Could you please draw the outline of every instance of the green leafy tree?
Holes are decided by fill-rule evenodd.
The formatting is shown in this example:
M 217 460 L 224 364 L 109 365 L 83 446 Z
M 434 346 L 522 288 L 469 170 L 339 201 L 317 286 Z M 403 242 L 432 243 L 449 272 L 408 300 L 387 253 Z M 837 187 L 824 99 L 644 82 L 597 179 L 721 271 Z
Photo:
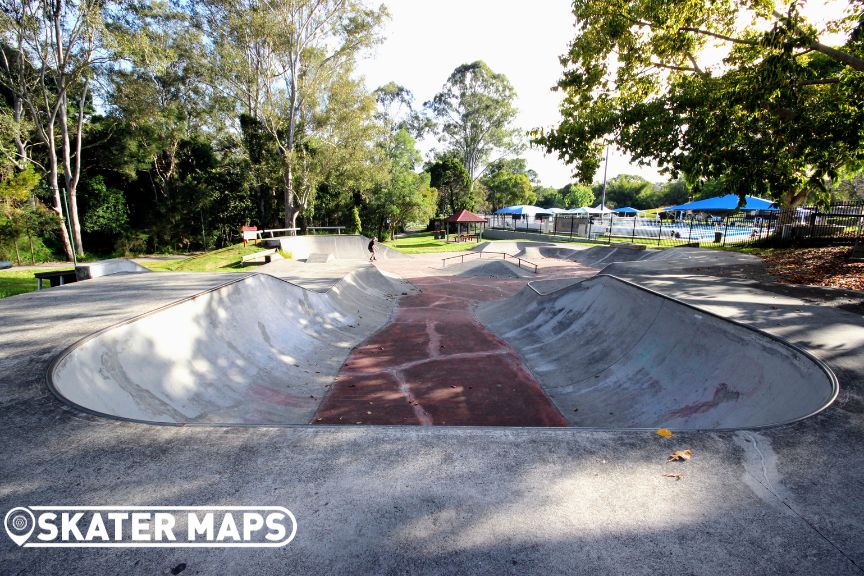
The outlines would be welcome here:
M 525 159 L 502 159 L 492 163 L 487 167 L 486 174 L 481 180 L 486 192 L 486 200 L 493 212 L 505 206 L 524 204 L 533 205 L 537 200 L 537 196 L 526 166 Z
M 649 194 L 654 188 L 652 184 L 640 176 L 622 174 L 608 180 L 606 187 L 606 202 L 608 207 L 623 207 L 627 206 L 636 207 L 641 207 L 636 205 L 641 203 L 639 199 L 644 195 Z M 593 191 L 595 199 L 601 197 L 602 191 L 602 184 L 594 184 Z
M 218 87 L 232 100 L 238 111 L 259 121 L 272 140 L 280 156 L 285 227 L 296 227 L 297 217 L 311 206 L 318 181 L 314 152 L 326 144 L 327 127 L 315 119 L 328 105 L 333 82 L 345 82 L 357 53 L 379 41 L 377 30 L 388 12 L 382 7 L 376 11 L 355 0 L 280 0 L 269 2 L 222 0 L 209 0 L 202 11 L 202 22 L 215 46 L 213 73 Z
M 345 70 L 329 85 L 325 105 L 309 120 L 315 123 L 314 135 L 308 136 L 304 154 L 308 161 L 303 171 L 297 173 L 305 180 L 311 178 L 310 184 L 317 186 L 306 195 L 314 202 L 323 188 L 329 191 L 329 203 L 315 202 L 316 217 L 329 221 L 331 215 L 341 224 L 350 218 L 350 212 L 358 198 L 368 197 L 378 184 L 388 177 L 386 159 L 381 158 L 380 143 L 393 136 L 376 120 L 376 99 L 366 91 L 362 81 L 351 77 L 350 71 Z
M 553 187 L 547 187 L 536 185 L 534 188 L 534 192 L 537 199 L 537 205 L 546 208 L 564 208 L 564 202 L 563 197 L 559 194 L 559 190 Z
M 859 202 L 864 200 L 864 174 L 861 170 L 854 167 L 844 167 L 836 177 L 832 179 L 826 184 L 832 201 L 849 202 Z
M 33 190 L 39 185 L 41 178 L 32 165 L 28 165 L 25 169 L 20 171 L 10 170 L 0 183 L 0 236 L 13 244 L 17 265 L 21 263 L 18 240 L 22 235 L 26 235 L 29 241 L 31 262 L 35 263 L 33 243 L 33 236 L 44 232 L 45 223 L 56 224 L 56 220 L 46 220 L 43 214 L 44 210 L 39 203 L 32 207 L 29 202 Z
M 361 220 L 359 207 L 355 206 L 352 209 L 351 225 L 348 229 L 348 234 L 362 234 L 363 229 Z
M 119 234 L 124 232 L 128 224 L 128 207 L 122 191 L 107 187 L 102 176 L 97 176 L 87 182 L 87 191 L 86 196 L 89 209 L 84 213 L 83 222 L 83 229 L 88 232 L 98 232 L 112 234 Z
M 416 173 L 415 166 L 420 162 L 420 153 L 416 150 L 414 140 L 405 129 L 399 129 L 390 140 L 387 152 L 387 157 L 389 164 L 389 177 L 372 197 L 372 206 L 377 218 L 379 238 L 392 238 L 395 232 L 411 222 L 424 222 L 433 216 L 437 203 L 437 193 L 430 185 L 430 177 L 428 173 Z
M 595 198 L 595 194 L 591 187 L 583 184 L 571 184 L 564 188 L 564 207 L 569 208 L 576 208 L 593 205 Z
M 640 193 L 632 206 L 639 209 L 650 209 L 686 203 L 690 197 L 690 191 L 686 183 L 683 180 L 679 179 L 674 181 L 663 184 L 662 186 L 645 189 Z M 703 186 L 703 191 L 706 187 L 707 186 Z
M 374 90 L 374 95 L 379 107 L 379 111 L 376 117 L 392 133 L 399 129 L 404 129 L 416 139 L 421 137 L 433 128 L 433 123 L 429 118 L 414 109 L 414 97 L 411 91 L 404 87 L 392 81 Z
M 460 159 L 470 177 L 470 187 L 483 172 L 486 165 L 495 154 L 502 156 L 519 150 L 520 145 L 517 138 L 518 131 L 512 125 L 517 113 L 514 103 L 516 93 L 506 76 L 493 72 L 484 61 L 477 61 L 457 67 L 447 80 L 441 92 L 425 105 L 438 121 L 437 129 L 441 138 Z
M 474 210 L 477 203 L 471 192 L 471 177 L 459 158 L 453 154 L 446 154 L 438 158 L 426 167 L 431 177 L 431 184 L 438 192 L 438 215 L 454 214 L 463 209 Z
M 766 0 L 695 2 L 688 0 L 629 1 L 625 0 L 575 0 L 573 11 L 577 21 L 577 34 L 561 61 L 566 69 L 557 87 L 565 93 L 561 110 L 564 120 L 551 132 L 535 131 L 535 141 L 573 166 L 582 181 L 590 181 L 599 166 L 605 139 L 609 138 L 639 162 L 655 161 L 673 177 L 686 174 L 695 191 L 706 181 L 723 177 L 728 190 L 741 196 L 752 194 L 780 199 L 784 206 L 796 206 L 811 193 L 824 191 L 825 177 L 832 177 L 845 165 L 859 163 L 863 151 L 861 126 L 864 121 L 864 48 L 864 3 L 852 2 L 849 17 L 830 25 L 847 36 L 842 46 L 829 46 L 819 40 L 820 31 L 802 16 L 797 0 L 782 6 Z M 702 50 L 716 44 L 728 51 L 722 65 L 709 65 Z
M 41 0 L 24 0 L 5 5 L 0 14 L 0 38 L 11 50 L 0 50 L 0 83 L 14 95 L 14 99 L 29 116 L 45 157 L 45 178 L 53 196 L 53 208 L 62 219 L 61 193 L 67 194 L 72 233 L 71 239 L 65 224 L 60 230 L 67 257 L 72 258 L 73 242 L 78 252 L 83 252 L 77 193 L 82 173 L 83 131 L 92 103 L 92 87 L 99 67 L 115 59 L 120 32 L 127 29 L 123 20 L 125 13 L 120 3 L 91 0 L 80 0 L 73 2 L 48 2 Z
M 136 151 L 147 156 L 149 177 L 162 200 L 170 196 L 178 182 L 178 154 L 182 142 L 198 137 L 205 131 L 213 141 L 225 130 L 223 116 L 230 111 L 225 102 L 210 86 L 205 41 L 189 15 L 181 11 L 171 10 L 158 3 L 148 10 L 146 4 L 133 10 L 130 16 L 137 20 L 140 36 L 146 40 L 146 47 L 130 46 L 125 64 L 111 69 L 110 114 L 108 118 L 115 125 L 124 124 L 136 142 Z

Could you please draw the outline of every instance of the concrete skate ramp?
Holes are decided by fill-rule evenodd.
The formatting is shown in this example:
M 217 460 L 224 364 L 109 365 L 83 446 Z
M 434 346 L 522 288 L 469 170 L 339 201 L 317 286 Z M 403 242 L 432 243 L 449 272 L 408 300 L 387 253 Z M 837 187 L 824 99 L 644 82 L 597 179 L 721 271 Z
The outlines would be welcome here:
M 777 425 L 802 419 L 827 407 L 837 395 L 837 379 L 824 364 L 794 346 L 760 331 L 753 330 L 611 276 L 601 275 L 543 296 L 529 286 L 512 298 L 480 305 L 475 314 L 486 327 L 516 348 L 552 400 L 573 426 L 608 428 L 736 429 Z
M 626 245 L 617 246 L 570 247 L 560 244 L 524 241 L 515 241 L 511 242 L 488 242 L 478 247 L 478 251 L 489 252 L 503 252 L 530 260 L 542 258 L 566 260 L 597 268 L 602 268 L 612 263 L 637 261 L 651 258 L 658 254 L 658 250 L 647 250 Z
M 370 264 L 348 275 L 326 292 L 312 292 L 265 274 L 251 275 L 104 331 L 74 345 L 56 361 L 49 372 L 49 382 L 60 397 L 85 410 L 116 417 L 155 423 L 182 424 L 308 424 L 320 401 L 351 349 L 386 323 L 395 305 L 395 287 Z
M 335 258 L 334 254 L 328 253 L 310 253 L 306 260 L 306 264 L 319 264 L 332 262 Z
M 629 273 L 649 273 L 684 270 L 695 268 L 761 266 L 762 262 L 758 256 L 710 249 L 686 247 L 677 247 L 658 251 L 644 251 L 648 254 L 643 258 L 637 258 L 630 261 L 616 260 L 603 269 L 604 273 L 613 275 Z
M 294 260 L 307 260 L 311 254 L 321 253 L 330 254 L 337 260 L 368 260 L 370 255 L 368 251 L 369 238 L 359 235 L 347 235 L 313 236 L 303 236 L 283 237 L 272 239 L 266 239 L 262 242 L 268 246 L 280 248 L 284 251 L 290 252 Z M 376 257 L 380 259 L 399 258 L 405 258 L 406 255 L 381 244 L 376 243 Z
M 542 257 L 541 249 L 546 250 L 556 248 L 555 244 L 550 243 L 526 241 L 498 241 L 496 242 L 487 242 L 479 244 L 473 251 L 498 253 L 506 253 L 510 255 L 528 258 L 528 254 L 538 257 Z
M 503 260 L 473 259 L 460 263 L 450 264 L 438 273 L 443 276 L 452 276 L 502 279 L 530 278 L 535 276 L 532 272 L 522 269 L 508 261 Z
M 128 273 L 151 272 L 150 270 L 130 260 L 123 258 L 111 259 L 77 265 L 75 269 L 77 279 L 81 281 L 118 273 Z
M 597 246 L 582 250 L 577 250 L 565 258 L 595 268 L 603 268 L 614 263 L 623 262 L 639 261 L 652 258 L 658 253 L 654 250 L 637 249 L 627 246 Z

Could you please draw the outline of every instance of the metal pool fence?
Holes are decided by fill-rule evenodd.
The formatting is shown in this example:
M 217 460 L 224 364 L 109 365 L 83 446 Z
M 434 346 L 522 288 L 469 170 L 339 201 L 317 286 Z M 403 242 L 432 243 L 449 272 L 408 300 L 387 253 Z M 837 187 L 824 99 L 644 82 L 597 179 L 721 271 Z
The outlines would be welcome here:
M 630 242 L 662 247 L 687 246 L 720 247 L 730 245 L 788 246 L 793 245 L 858 245 L 864 238 L 864 203 L 834 204 L 825 210 L 814 207 L 801 207 L 792 210 L 739 214 L 725 216 L 691 215 L 677 219 L 630 217 L 611 215 L 589 217 L 581 215 L 560 214 L 556 216 L 550 232 L 556 235 L 612 242 Z

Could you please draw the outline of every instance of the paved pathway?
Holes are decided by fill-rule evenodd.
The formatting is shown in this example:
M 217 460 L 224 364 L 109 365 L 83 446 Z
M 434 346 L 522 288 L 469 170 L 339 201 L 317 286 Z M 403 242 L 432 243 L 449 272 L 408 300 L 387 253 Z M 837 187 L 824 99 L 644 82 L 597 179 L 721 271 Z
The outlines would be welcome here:
M 409 279 L 419 290 L 400 299 L 398 313 L 389 325 L 356 349 L 342 368 L 333 388 L 316 415 L 317 423 L 374 424 L 545 426 L 566 426 L 567 422 L 549 400 L 511 347 L 488 331 L 474 319 L 471 308 L 474 303 L 510 296 L 524 286 L 525 280 L 490 279 L 481 277 L 422 277 Z
M 791 339 L 821 356 L 841 377 L 841 396 L 829 410 L 799 423 L 760 431 L 685 433 L 666 440 L 652 433 L 563 429 L 345 426 L 261 427 L 166 427 L 108 420 L 69 410 L 46 390 L 44 376 L 50 362 L 66 347 L 94 331 L 225 281 L 222 275 L 131 275 L 119 281 L 99 279 L 0 300 L 0 446 L 0 511 L 31 505 L 283 505 L 298 517 L 298 536 L 288 547 L 250 551 L 234 549 L 23 549 L 0 537 L 0 574 L 217 574 L 462 574 L 769 575 L 861 575 L 864 571 L 864 356 L 862 316 L 776 295 L 759 284 L 743 286 L 711 277 L 664 275 L 652 271 L 653 287 Z M 691 447 L 695 456 L 688 463 L 666 463 L 670 451 Z

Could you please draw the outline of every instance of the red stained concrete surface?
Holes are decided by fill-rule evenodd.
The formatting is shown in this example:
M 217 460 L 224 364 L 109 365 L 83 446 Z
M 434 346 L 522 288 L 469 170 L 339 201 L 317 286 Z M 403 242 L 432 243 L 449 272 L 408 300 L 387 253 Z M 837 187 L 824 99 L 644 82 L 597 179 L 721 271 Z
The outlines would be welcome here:
M 576 264 L 549 266 L 536 275 L 521 278 L 498 273 L 484 274 L 482 268 L 460 276 L 460 265 L 451 265 L 442 271 L 440 257 L 415 256 L 408 262 L 389 262 L 380 267 L 408 279 L 417 289 L 400 297 L 398 310 L 389 324 L 355 349 L 343 366 L 329 394 L 323 401 L 313 421 L 322 424 L 381 424 L 489 426 L 568 426 L 567 421 L 545 395 L 539 384 L 510 346 L 484 328 L 474 317 L 472 307 L 478 303 L 513 296 L 530 281 L 564 273 L 570 276 L 590 277 L 595 270 Z

